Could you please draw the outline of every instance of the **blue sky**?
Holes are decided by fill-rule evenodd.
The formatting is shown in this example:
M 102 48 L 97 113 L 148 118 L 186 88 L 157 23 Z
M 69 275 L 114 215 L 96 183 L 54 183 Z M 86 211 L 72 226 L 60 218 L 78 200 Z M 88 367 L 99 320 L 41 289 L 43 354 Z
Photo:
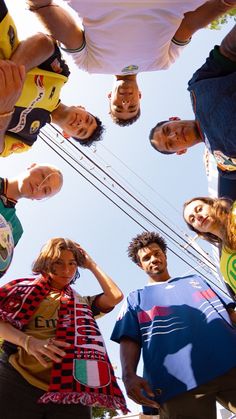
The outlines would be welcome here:
M 182 220 L 182 205 L 185 200 L 194 196 L 207 194 L 207 184 L 202 157 L 204 148 L 202 145 L 191 150 L 185 156 L 166 156 L 157 154 L 149 145 L 148 134 L 157 121 L 173 116 L 189 119 L 193 117 L 189 95 L 186 89 L 187 82 L 195 70 L 203 63 L 211 48 L 220 41 L 233 24 L 233 21 L 220 31 L 212 31 L 205 29 L 195 35 L 190 45 L 186 48 L 181 57 L 171 69 L 161 72 L 139 74 L 138 78 L 142 97 L 142 114 L 140 120 L 132 127 L 122 128 L 113 124 L 108 114 L 108 101 L 106 96 L 110 89 L 113 80 L 113 76 L 89 75 L 77 70 L 69 57 L 68 61 L 72 73 L 69 81 L 63 90 L 61 99 L 65 104 L 82 105 L 102 119 L 106 127 L 103 143 L 97 145 L 95 154 L 92 149 L 88 152 L 93 158 L 105 160 L 104 166 L 111 173 L 119 173 L 125 186 L 129 180 L 138 193 L 143 193 L 152 206 L 165 213 L 170 222 L 187 231 Z M 17 213 L 24 227 L 24 234 L 16 249 L 11 267 L 1 282 L 4 283 L 14 278 L 30 276 L 32 263 L 42 245 L 51 237 L 62 236 L 70 238 L 80 243 L 103 269 L 117 282 L 125 294 L 133 289 L 144 286 L 146 279 L 145 274 L 126 257 L 126 249 L 131 238 L 142 230 L 138 226 L 78 175 L 39 139 L 31 151 L 20 155 L 1 160 L 1 177 L 14 176 L 33 162 L 50 163 L 58 166 L 64 172 L 64 185 L 62 191 L 55 197 L 44 202 L 32 202 L 23 199 L 17 206 Z M 25 10 L 24 0 L 13 1 L 5 0 L 16 22 L 22 37 L 36 31 L 35 17 Z M 105 338 L 112 363 L 118 365 L 117 375 L 121 376 L 118 358 L 118 346 L 108 340 L 119 309 L 118 306 L 114 311 L 98 322 Z M 76 287 L 83 295 L 93 294 L 100 291 L 96 281 L 87 271 L 83 271 Z M 182 275 L 189 271 L 188 266 L 169 254 L 169 270 L 172 275 Z M 139 176 L 138 178 L 124 166 L 121 161 Z M 140 410 L 131 404 L 133 412 Z M 145 186 L 141 179 L 151 186 Z

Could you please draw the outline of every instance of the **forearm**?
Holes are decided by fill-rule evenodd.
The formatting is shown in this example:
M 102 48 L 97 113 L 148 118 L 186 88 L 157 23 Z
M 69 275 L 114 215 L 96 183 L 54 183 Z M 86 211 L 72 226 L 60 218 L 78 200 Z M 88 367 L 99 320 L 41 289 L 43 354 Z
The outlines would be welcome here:
M 198 8 L 194 11 L 185 13 L 184 18 L 174 36 L 175 39 L 181 42 L 183 42 L 187 40 L 198 30 L 209 25 L 212 21 L 216 19 L 220 16 L 228 12 L 228 11 L 236 6 L 236 4 L 230 6 L 225 4 L 220 0 L 210 0 Z
M 30 9 L 38 16 L 40 20 L 55 39 L 61 42 L 66 48 L 71 49 L 77 49 L 82 46 L 84 41 L 84 37 L 83 32 L 74 19 L 67 10 L 52 2 L 48 1 L 31 0 L 29 3 L 30 5 Z M 47 5 L 44 8 L 44 4 L 49 4 Z
M 10 323 L 0 320 L 0 334 L 1 338 L 10 342 L 16 345 L 17 346 L 25 347 L 26 340 L 27 338 L 27 334 L 17 329 L 10 324 Z
M 113 307 L 121 301 L 122 301 L 123 297 L 123 293 L 111 278 L 94 262 L 92 262 L 90 268 L 89 268 L 99 283 L 103 291 L 103 293 L 99 298 L 99 306 L 106 309 L 112 307 Z
M 2 153 L 4 149 L 5 145 L 5 135 L 8 126 L 12 117 L 13 111 L 14 110 L 1 109 L 0 107 L 0 153 Z
M 20 42 L 17 48 L 12 55 L 10 59 L 15 63 L 19 65 L 24 65 L 26 72 L 30 71 L 32 68 L 36 67 L 41 64 L 49 58 L 54 52 L 55 46 L 53 39 L 48 35 L 41 33 L 32 36 Z
M 131 377 L 136 374 L 137 368 L 139 362 L 141 351 L 141 349 L 138 343 L 134 341 L 129 339 L 123 338 L 120 343 L 120 358 L 122 370 L 122 378 L 124 382 L 125 383 L 127 379 Z

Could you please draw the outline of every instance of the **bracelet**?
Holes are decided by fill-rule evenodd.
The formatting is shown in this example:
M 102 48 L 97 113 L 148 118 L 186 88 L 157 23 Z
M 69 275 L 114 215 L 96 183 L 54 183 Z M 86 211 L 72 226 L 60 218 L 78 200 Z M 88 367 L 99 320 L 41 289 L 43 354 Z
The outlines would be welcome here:
M 31 335 L 27 335 L 24 343 L 24 348 L 27 353 L 28 353 L 29 349 L 29 341 L 31 337 L 32 339 L 32 336 Z
M 233 8 L 234 6 L 230 3 L 224 0 L 220 0 L 222 4 L 228 7 L 229 7 Z
M 6 117 L 10 116 L 14 113 L 15 109 L 14 107 L 11 111 L 3 113 L 0 113 L 0 118 L 5 117 Z

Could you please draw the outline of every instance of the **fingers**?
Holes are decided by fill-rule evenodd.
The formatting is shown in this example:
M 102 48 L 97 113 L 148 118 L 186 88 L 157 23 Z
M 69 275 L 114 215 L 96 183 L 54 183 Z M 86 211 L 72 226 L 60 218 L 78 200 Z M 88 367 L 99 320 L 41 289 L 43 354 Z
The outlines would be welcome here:
M 0 60 L 0 84 L 1 88 L 0 95 L 0 109 L 1 113 L 6 112 L 12 110 L 20 95 L 22 91 L 25 78 L 25 70 L 23 65 L 19 66 L 11 61 L 7 60 Z
M 30 355 L 34 356 L 42 366 L 47 367 L 49 361 L 57 362 L 61 362 L 62 358 L 66 355 L 65 349 L 71 346 L 69 343 L 51 338 L 47 340 L 42 340 L 31 338 L 28 346 Z
M 43 344 L 43 347 L 42 352 L 52 360 L 56 362 L 60 362 L 62 357 L 63 358 L 66 354 L 66 352 L 62 349 L 60 348 L 67 348 L 71 345 L 65 342 L 53 339 L 49 339 L 46 343 Z

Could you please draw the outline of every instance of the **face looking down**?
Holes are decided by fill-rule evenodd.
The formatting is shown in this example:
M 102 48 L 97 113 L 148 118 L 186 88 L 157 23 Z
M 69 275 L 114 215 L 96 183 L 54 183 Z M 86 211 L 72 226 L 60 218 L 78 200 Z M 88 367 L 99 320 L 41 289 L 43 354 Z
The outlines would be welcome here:
M 140 102 L 141 94 L 138 88 L 136 81 L 132 80 L 117 80 L 114 85 L 113 89 L 108 95 L 110 102 L 110 111 L 114 118 L 121 120 L 128 120 L 135 117 L 139 111 L 140 107 Z
M 34 164 L 29 168 L 20 177 L 18 183 L 19 191 L 22 197 L 34 200 L 39 200 L 51 197 L 57 193 L 58 193 L 62 186 L 63 180 L 61 173 L 55 168 L 50 166 L 43 166 Z
M 153 137 L 151 141 L 155 148 L 161 152 L 181 154 L 185 153 L 189 147 L 193 146 L 197 143 L 196 139 L 200 136 L 199 135 L 195 121 L 173 120 L 174 121 L 169 121 L 156 128 L 154 132 Z
M 151 243 L 151 244 L 147 246 L 142 248 L 138 251 L 138 255 L 140 262 L 139 264 L 142 269 L 150 276 L 155 275 L 161 275 L 166 273 L 167 271 L 167 259 L 165 254 L 161 249 L 156 243 Z
M 67 112 L 67 116 L 64 122 L 60 124 L 66 134 L 72 137 L 80 139 L 85 141 L 90 138 L 97 127 L 97 123 L 95 117 L 88 112 L 83 107 L 79 106 L 71 106 Z
M 187 204 L 184 210 L 184 218 L 186 222 L 194 228 L 194 230 L 200 233 L 214 233 L 215 219 L 213 212 L 212 206 L 200 200 L 195 200 Z

